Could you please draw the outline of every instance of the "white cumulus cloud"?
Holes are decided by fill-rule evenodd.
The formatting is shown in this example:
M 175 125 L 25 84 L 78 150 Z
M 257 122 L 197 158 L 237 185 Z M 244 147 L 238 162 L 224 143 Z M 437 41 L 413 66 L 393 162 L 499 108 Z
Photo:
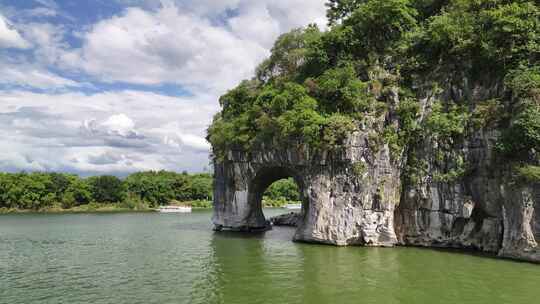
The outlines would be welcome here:
M 0 74 L 0 83 L 9 86 L 18 86 L 53 90 L 56 89 L 70 87 L 77 87 L 81 85 L 74 81 L 57 75 L 37 66 L 26 64 L 16 64 L 2 63 L 0 59 L 0 70 L 2 71 Z
M 217 107 L 209 95 L 200 95 L 187 98 L 166 96 L 153 93 L 133 91 L 99 93 L 90 95 L 79 93 L 42 94 L 20 91 L 0 92 L 0 146 L 7 148 L 0 149 L 0 170 L 46 170 L 101 173 L 106 172 L 117 172 L 122 173 L 143 170 L 158 169 L 200 171 L 208 164 L 209 145 L 205 142 L 204 131 Z
M 166 83 L 174 83 L 190 89 L 221 93 L 235 85 L 241 80 L 251 76 L 256 66 L 268 55 L 274 41 L 280 34 L 294 28 L 317 22 L 323 28 L 325 23 L 323 1 L 289 0 L 238 1 L 127 1 L 131 4 L 161 3 L 158 8 L 150 10 L 139 7 L 130 7 L 121 14 L 101 21 L 82 34 L 84 43 L 82 47 L 68 54 L 64 54 L 65 63 L 107 82 L 124 82 L 151 85 Z M 221 15 L 229 11 L 237 12 L 228 18 Z M 222 20 L 216 24 L 215 19 Z
M 0 15 L 0 48 L 9 48 L 26 49 L 31 47 L 31 44 L 22 37 L 17 30 L 11 27 L 7 19 L 4 18 L 4 16 Z
M 35 0 L 41 5 L 29 9 L 5 11 L 0 17 L 0 136 L 0 171 L 36 170 L 65 171 L 87 174 L 115 173 L 122 174 L 142 170 L 201 171 L 208 166 L 210 146 L 205 139 L 206 129 L 219 108 L 218 100 L 220 95 L 244 79 L 251 77 L 255 68 L 269 53 L 273 43 L 279 35 L 292 29 L 312 23 L 326 26 L 324 0 L 115 0 L 126 7 L 92 24 L 77 24 L 77 20 L 69 17 L 69 5 L 51 0 Z M 104 5 L 107 1 L 95 1 L 94 5 Z
M 101 124 L 103 127 L 107 128 L 110 132 L 114 134 L 118 134 L 122 136 L 127 136 L 130 134 L 136 134 L 135 126 L 135 122 L 125 114 L 119 114 L 111 116 Z
M 145 11 L 139 8 L 130 8 L 122 15 L 99 22 L 84 36 L 84 47 L 74 52 L 68 62 L 75 68 L 79 68 L 103 81 L 156 85 L 163 83 L 175 83 L 191 89 L 212 90 L 222 91 L 233 85 L 240 79 L 248 77 L 253 68 L 266 54 L 266 50 L 255 42 L 240 39 L 225 29 L 212 26 L 209 21 L 196 16 L 180 14 L 176 7 L 165 7 L 156 12 Z

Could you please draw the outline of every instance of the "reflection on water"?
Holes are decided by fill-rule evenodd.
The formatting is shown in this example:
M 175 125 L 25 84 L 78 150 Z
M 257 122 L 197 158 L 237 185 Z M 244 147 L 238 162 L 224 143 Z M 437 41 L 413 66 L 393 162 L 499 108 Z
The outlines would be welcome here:
M 210 212 L 196 212 L 186 215 L 132 214 L 97 215 L 18 215 L 0 216 L 0 303 L 226 303 L 252 304 L 263 303 L 518 303 L 536 303 L 540 293 L 540 266 L 486 258 L 464 254 L 409 248 L 364 248 L 356 247 L 338 248 L 330 246 L 295 243 L 291 242 L 294 229 L 277 227 L 269 232 L 252 235 L 211 231 Z

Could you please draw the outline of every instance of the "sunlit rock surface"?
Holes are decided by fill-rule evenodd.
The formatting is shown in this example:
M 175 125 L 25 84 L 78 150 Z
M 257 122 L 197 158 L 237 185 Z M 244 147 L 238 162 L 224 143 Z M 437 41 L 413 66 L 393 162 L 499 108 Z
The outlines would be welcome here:
M 292 145 L 290 149 L 261 149 L 250 153 L 230 152 L 226 160 L 215 165 L 214 223 L 217 229 L 226 229 L 246 231 L 263 229 L 270 226 L 263 215 L 261 206 L 262 194 L 269 185 L 282 178 L 293 177 L 299 187 L 303 201 L 300 221 L 294 238 L 298 241 L 326 243 L 337 245 L 354 245 L 391 246 L 397 243 L 393 225 L 394 210 L 399 201 L 400 186 L 399 179 L 399 171 L 390 164 L 388 149 L 382 149 L 375 154 L 368 148 L 368 139 L 365 133 L 357 132 L 351 136 L 347 148 L 332 154 L 310 154 L 309 150 L 301 145 Z
M 294 240 L 339 245 L 388 246 L 395 245 L 474 249 L 503 257 L 540 262 L 540 186 L 516 183 L 511 177 L 509 165 L 497 159 L 492 151 L 499 131 L 482 129 L 467 135 L 462 142 L 452 144 L 452 148 L 443 152 L 467 164 L 465 174 L 447 177 L 448 168 L 456 165 L 451 158 L 440 162 L 441 145 L 437 140 L 428 136 L 418 144 L 405 148 L 400 155 L 391 155 L 388 145 L 377 141 L 372 134 L 379 133 L 387 126 L 398 124 L 391 108 L 385 116 L 366 120 L 347 140 L 340 149 L 315 153 L 301 143 L 292 143 L 285 148 L 262 146 L 251 151 L 230 151 L 224 159 L 215 162 L 214 222 L 216 230 L 226 229 L 244 231 L 268 229 L 272 226 L 264 217 L 261 204 L 262 194 L 269 185 L 282 178 L 293 177 L 301 191 L 303 204 Z M 406 178 L 403 170 L 411 154 L 424 167 L 415 179 Z M 476 89 L 468 93 L 465 89 L 453 94 L 471 94 L 470 99 L 486 100 L 497 91 Z M 397 92 L 390 92 L 387 102 L 395 106 L 400 102 Z M 425 97 L 422 111 L 427 112 L 432 101 Z

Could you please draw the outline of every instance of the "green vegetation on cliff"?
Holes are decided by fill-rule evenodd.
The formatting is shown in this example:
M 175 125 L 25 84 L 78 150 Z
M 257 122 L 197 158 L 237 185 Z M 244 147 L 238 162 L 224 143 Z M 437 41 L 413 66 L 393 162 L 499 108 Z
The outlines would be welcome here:
M 369 137 L 371 151 L 377 153 L 381 144 L 388 144 L 393 159 L 397 161 L 413 146 L 428 138 L 437 149 L 436 162 L 442 167 L 436 178 L 445 181 L 453 180 L 467 173 L 467 164 L 462 156 L 451 151 L 467 136 L 476 132 L 498 130 L 497 154 L 502 158 L 520 166 L 539 165 L 540 134 L 540 8 L 537 1 L 477 0 L 329 0 L 327 4 L 329 29 L 324 32 L 313 25 L 284 34 L 276 41 L 270 57 L 259 66 L 253 79 L 245 81 L 220 98 L 222 111 L 216 115 L 208 131 L 208 139 L 212 143 L 214 156 L 219 160 L 231 149 L 250 149 L 266 144 L 279 147 L 299 142 L 317 150 L 330 150 L 339 148 L 347 134 L 356 129 L 373 130 Z M 415 155 L 408 155 L 405 172 L 422 174 L 423 166 L 417 166 Z

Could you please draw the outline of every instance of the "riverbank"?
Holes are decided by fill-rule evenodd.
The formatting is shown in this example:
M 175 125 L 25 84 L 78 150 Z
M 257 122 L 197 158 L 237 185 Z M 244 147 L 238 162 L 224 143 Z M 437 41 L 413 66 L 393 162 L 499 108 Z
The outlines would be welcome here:
M 74 213 L 111 213 L 134 212 L 155 212 L 155 208 L 151 207 L 146 204 L 131 204 L 121 203 L 117 204 L 97 203 L 92 203 L 70 208 L 64 208 L 60 205 L 54 205 L 50 207 L 37 209 L 2 208 L 0 208 L 0 214 L 33 213 L 58 214 L 67 213 L 65 214 Z M 189 201 L 187 202 L 176 202 L 174 205 L 178 204 L 191 206 L 194 209 L 199 209 L 203 210 L 212 208 L 212 201 Z
M 109 213 L 132 212 L 154 212 L 155 208 L 143 203 L 125 203 L 94 203 L 68 208 L 63 208 L 61 204 L 55 204 L 50 207 L 35 209 L 4 208 L 0 208 L 0 214 L 33 213 L 48 213 L 52 214 L 59 213 Z M 183 205 L 190 206 L 196 210 L 200 209 L 201 210 L 212 209 L 212 201 L 194 201 L 178 202 L 176 201 L 171 203 L 171 205 Z M 263 203 L 264 208 L 283 208 L 286 204 L 299 203 L 285 200 L 270 200 L 266 199 Z
M 4 208 L 0 208 L 0 215 L 5 214 L 13 214 L 36 213 L 50 214 L 77 213 L 109 213 L 132 212 L 154 212 L 155 210 L 150 208 L 140 209 L 123 208 L 121 207 L 105 205 L 94 207 L 84 206 L 66 209 L 62 208 L 47 208 L 35 210 L 31 209 Z

